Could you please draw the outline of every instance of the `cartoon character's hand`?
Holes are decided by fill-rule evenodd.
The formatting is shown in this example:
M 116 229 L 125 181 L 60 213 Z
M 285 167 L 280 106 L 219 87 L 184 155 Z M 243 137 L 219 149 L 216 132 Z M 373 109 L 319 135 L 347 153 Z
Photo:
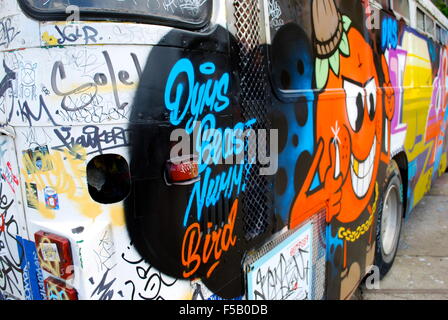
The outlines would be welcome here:
M 329 212 L 326 217 L 331 220 L 335 216 L 339 214 L 341 210 L 342 188 L 343 182 L 349 173 L 351 149 L 350 133 L 345 126 L 340 127 L 336 124 L 334 128 L 334 138 L 329 141 L 328 150 L 323 139 L 319 140 L 313 160 L 303 185 L 294 203 L 290 218 L 290 227 L 294 227 L 305 220 L 309 215 L 314 214 L 313 210 L 317 210 L 320 205 L 328 202 Z M 321 177 L 325 178 L 321 192 L 309 193 L 310 187 L 320 167 L 321 171 Z M 325 157 L 327 161 L 322 161 Z
M 342 192 L 341 187 L 342 187 L 343 177 L 341 173 L 341 156 L 339 143 L 335 141 L 329 145 L 330 151 L 331 166 L 328 169 L 325 176 L 325 192 L 328 194 L 329 200 L 328 204 L 329 210 L 327 217 L 329 221 L 340 213 L 341 207 Z
M 342 191 L 342 185 L 344 181 L 349 173 L 351 153 L 351 145 L 350 134 L 348 130 L 345 126 L 342 126 L 336 130 L 332 130 L 335 134 L 329 146 L 329 155 L 330 163 L 325 175 L 325 191 L 327 195 L 329 210 L 327 217 L 329 221 L 340 213 L 341 209 Z

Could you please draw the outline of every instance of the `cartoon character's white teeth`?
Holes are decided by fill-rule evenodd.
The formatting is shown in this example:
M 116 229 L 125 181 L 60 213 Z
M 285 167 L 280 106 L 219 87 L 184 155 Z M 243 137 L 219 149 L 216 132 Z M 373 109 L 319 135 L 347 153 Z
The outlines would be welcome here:
M 357 197 L 361 198 L 365 197 L 372 181 L 374 163 L 376 152 L 377 141 L 375 136 L 369 155 L 366 160 L 362 161 L 355 158 L 353 154 L 351 156 L 351 174 L 352 186 L 355 193 Z

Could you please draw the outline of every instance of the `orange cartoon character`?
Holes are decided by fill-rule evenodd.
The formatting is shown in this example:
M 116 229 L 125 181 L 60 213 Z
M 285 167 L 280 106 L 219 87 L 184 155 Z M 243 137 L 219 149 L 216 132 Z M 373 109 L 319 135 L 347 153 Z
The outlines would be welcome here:
M 328 222 L 335 218 L 342 223 L 349 223 L 357 220 L 366 208 L 373 214 L 372 201 L 378 194 L 376 180 L 381 159 L 387 163 L 389 154 L 382 152 L 384 125 L 389 126 L 393 115 L 393 95 L 391 90 L 381 89 L 389 86 L 387 65 L 383 57 L 376 65 L 373 49 L 360 32 L 351 25 L 351 20 L 339 12 L 333 0 L 315 0 L 312 5 L 314 34 L 316 51 L 316 86 L 321 92 L 317 98 L 316 113 L 316 133 L 317 145 L 313 161 L 304 184 L 293 205 L 290 220 L 290 226 L 295 227 L 307 218 L 321 203 L 326 203 L 328 209 L 327 216 Z M 322 185 L 319 191 L 310 192 L 309 187 L 317 175 Z M 381 80 L 375 66 L 381 68 Z

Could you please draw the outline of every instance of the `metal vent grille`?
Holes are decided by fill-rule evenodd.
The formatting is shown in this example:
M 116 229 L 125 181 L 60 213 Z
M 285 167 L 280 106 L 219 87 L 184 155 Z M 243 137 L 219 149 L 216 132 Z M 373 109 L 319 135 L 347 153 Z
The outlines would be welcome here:
M 243 120 L 248 121 L 256 118 L 256 124 L 250 128 L 255 129 L 269 129 L 270 125 L 268 117 L 267 102 L 267 84 L 266 65 L 262 31 L 263 26 L 259 0 L 233 0 L 236 35 L 239 48 L 239 68 L 241 93 L 239 99 L 242 111 Z M 244 230 L 247 240 L 251 240 L 264 233 L 269 225 L 269 215 L 271 204 L 268 194 L 269 180 L 264 176 L 260 176 L 260 165 L 257 163 L 248 165 L 246 172 L 246 181 L 245 196 L 242 202 L 244 218 Z M 251 150 L 256 147 L 249 143 L 250 150 L 246 150 L 246 155 L 257 155 L 256 150 Z M 250 163 L 251 159 L 246 159 Z

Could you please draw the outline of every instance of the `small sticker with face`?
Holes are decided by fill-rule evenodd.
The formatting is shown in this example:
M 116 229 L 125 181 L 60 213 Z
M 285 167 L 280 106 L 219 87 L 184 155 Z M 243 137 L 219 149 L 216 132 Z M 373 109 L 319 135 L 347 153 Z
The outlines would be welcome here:
M 50 209 L 57 210 L 59 209 L 59 204 L 58 195 L 54 189 L 50 187 L 46 187 L 44 190 L 45 199 L 46 207 Z

